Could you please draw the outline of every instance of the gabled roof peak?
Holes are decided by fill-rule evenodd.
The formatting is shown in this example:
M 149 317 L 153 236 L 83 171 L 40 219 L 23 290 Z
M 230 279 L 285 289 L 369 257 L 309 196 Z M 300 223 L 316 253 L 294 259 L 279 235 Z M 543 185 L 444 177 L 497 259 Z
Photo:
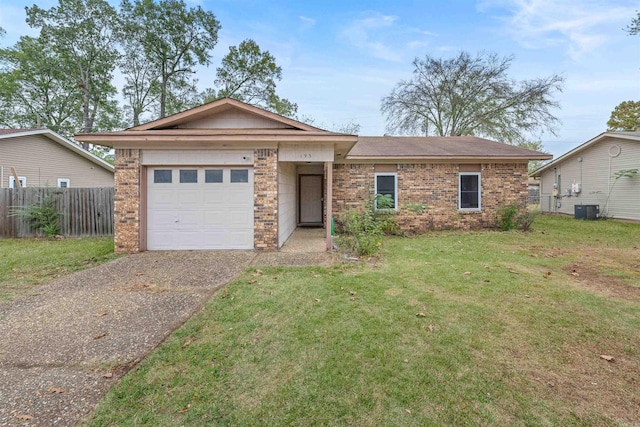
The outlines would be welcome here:
M 211 118 L 231 110 L 236 110 L 248 115 L 272 122 L 280 128 L 307 131 L 322 132 L 323 130 L 293 119 L 268 111 L 241 101 L 226 97 L 206 103 L 178 113 L 137 126 L 127 129 L 131 131 L 159 130 L 180 128 L 190 123 Z

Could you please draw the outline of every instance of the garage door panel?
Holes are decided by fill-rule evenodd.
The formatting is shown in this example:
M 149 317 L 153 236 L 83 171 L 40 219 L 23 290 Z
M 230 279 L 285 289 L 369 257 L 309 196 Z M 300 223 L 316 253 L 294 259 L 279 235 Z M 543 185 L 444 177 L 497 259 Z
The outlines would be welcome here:
M 148 247 L 158 250 L 167 250 L 174 249 L 173 246 L 179 235 L 177 231 L 169 232 L 162 231 L 161 233 L 148 233 L 147 241 Z
M 176 191 L 171 187 L 168 188 L 156 189 L 155 188 L 153 192 L 149 192 L 147 200 L 148 205 L 157 208 L 162 206 L 173 207 L 173 202 L 172 200 L 174 191 Z
M 227 224 L 225 217 L 218 209 L 214 211 L 209 211 L 205 212 L 204 217 L 204 224 L 206 229 L 217 227 L 224 228 L 228 225 Z
M 183 230 L 189 229 L 193 229 L 197 230 L 201 228 L 201 225 L 203 221 L 203 212 L 195 210 L 190 211 L 180 211 L 177 224 L 177 228 Z
M 178 202 L 184 205 L 193 205 L 197 206 L 201 205 L 202 201 L 202 191 L 197 188 L 193 188 L 192 185 L 189 185 L 190 188 L 185 188 L 182 186 L 177 190 Z
M 249 236 L 245 230 L 230 230 L 229 236 L 230 238 L 230 242 L 229 244 L 232 249 L 241 249 L 245 248 L 249 244 L 253 246 L 253 237 L 249 238 Z
M 153 229 L 166 229 L 170 226 L 173 227 L 176 220 L 178 220 L 178 216 L 176 212 L 172 210 L 160 209 L 155 209 L 154 214 L 155 219 L 154 222 Z
M 253 171 L 249 168 L 224 168 L 216 166 L 197 168 L 197 183 L 179 183 L 180 170 L 185 168 L 164 166 L 156 169 L 171 170 L 172 182 L 154 182 L 154 168 L 148 168 L 148 177 L 147 202 L 148 206 L 147 223 L 147 246 L 148 250 L 231 249 L 253 249 Z M 248 169 L 249 183 L 230 182 L 230 169 Z M 205 169 L 222 169 L 222 182 L 206 182 Z M 216 176 L 209 180 L 218 180 Z
M 230 226 L 235 227 L 241 226 L 248 227 L 253 227 L 253 212 L 248 212 L 245 210 L 238 208 L 230 208 Z

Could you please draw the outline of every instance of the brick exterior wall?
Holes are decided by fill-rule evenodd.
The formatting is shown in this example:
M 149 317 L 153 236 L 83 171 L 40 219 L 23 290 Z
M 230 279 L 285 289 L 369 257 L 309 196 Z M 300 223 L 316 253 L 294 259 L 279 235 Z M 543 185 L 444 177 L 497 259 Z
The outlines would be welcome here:
M 503 204 L 508 204 L 515 201 L 521 206 L 526 207 L 528 197 L 527 182 L 528 176 L 527 163 L 510 163 L 508 164 L 483 164 L 481 170 L 481 211 L 459 211 L 458 206 L 458 184 L 459 164 L 397 164 L 398 210 L 396 218 L 402 231 L 412 234 L 418 234 L 429 230 L 459 228 L 464 229 L 494 227 L 497 209 Z M 335 164 L 333 174 L 333 209 L 334 217 L 339 218 L 340 214 L 351 208 L 362 208 L 368 199 L 373 197 L 375 168 L 373 164 Z M 423 212 L 415 211 L 420 204 L 428 207 Z
M 277 149 L 256 149 L 254 152 L 254 249 L 261 250 L 274 250 L 278 249 L 278 171 L 277 164 L 278 160 Z
M 140 248 L 140 202 L 141 198 L 140 181 L 141 172 L 140 159 L 140 149 L 115 149 L 115 185 L 114 208 L 115 232 L 114 240 L 115 252 L 122 253 L 138 252 Z

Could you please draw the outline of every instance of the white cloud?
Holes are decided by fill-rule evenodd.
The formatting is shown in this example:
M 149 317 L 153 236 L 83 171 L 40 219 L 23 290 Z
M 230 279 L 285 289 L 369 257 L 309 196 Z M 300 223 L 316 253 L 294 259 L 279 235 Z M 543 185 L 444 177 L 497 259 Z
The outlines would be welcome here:
M 394 49 L 386 44 L 380 39 L 384 38 L 384 30 L 392 27 L 397 18 L 396 16 L 387 15 L 383 15 L 377 12 L 375 12 L 364 18 L 352 21 L 346 29 L 342 32 L 342 36 L 351 44 L 356 47 L 367 51 L 373 56 L 380 59 L 397 62 L 402 61 L 402 56 Z
M 437 35 L 432 32 L 403 25 L 396 16 L 382 14 L 378 12 L 368 12 L 362 18 L 351 21 L 341 35 L 343 39 L 353 46 L 377 58 L 392 62 L 406 62 L 418 52 L 422 54 L 427 46 L 431 45 L 431 39 Z
M 302 16 L 299 16 L 299 19 L 304 23 L 311 26 L 315 24 L 316 22 L 316 20 L 305 16 L 300 15 Z
M 483 0 L 478 5 L 479 11 L 486 11 L 490 9 L 506 9 L 509 15 L 501 18 L 505 24 L 505 29 L 522 45 L 529 48 L 540 48 L 552 46 L 562 46 L 572 59 L 576 60 L 605 44 L 608 39 L 616 35 L 611 31 L 618 31 L 623 34 L 622 29 L 633 17 L 637 6 L 627 5 L 613 6 L 611 0 Z

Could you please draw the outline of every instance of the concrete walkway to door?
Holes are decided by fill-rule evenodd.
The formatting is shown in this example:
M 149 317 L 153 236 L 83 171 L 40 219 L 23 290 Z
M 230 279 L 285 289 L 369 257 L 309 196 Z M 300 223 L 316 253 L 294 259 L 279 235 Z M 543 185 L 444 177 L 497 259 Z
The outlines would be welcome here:
M 318 227 L 313 228 L 309 227 L 301 227 L 296 229 L 282 247 L 279 251 L 286 253 L 319 253 L 326 252 L 326 230 Z
M 312 265 L 331 263 L 330 254 L 239 251 L 176 251 L 172 252 L 148 252 L 127 256 L 91 269 L 79 272 L 39 287 L 35 294 L 0 304 L 0 426 L 28 426 L 75 425 L 92 411 L 98 401 L 119 378 L 142 359 L 202 307 L 215 291 L 252 265 Z

